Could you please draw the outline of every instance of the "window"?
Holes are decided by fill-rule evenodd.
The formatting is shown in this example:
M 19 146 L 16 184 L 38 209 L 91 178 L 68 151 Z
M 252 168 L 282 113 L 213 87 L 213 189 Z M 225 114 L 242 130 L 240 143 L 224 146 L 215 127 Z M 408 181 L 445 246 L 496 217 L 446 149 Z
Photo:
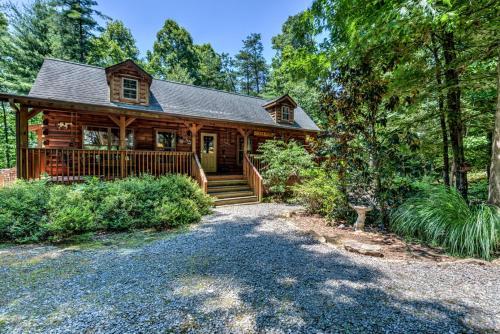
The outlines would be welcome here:
M 85 127 L 83 130 L 83 149 L 104 150 L 119 150 L 119 129 L 115 128 L 99 127 Z M 134 135 L 133 130 L 127 128 L 126 133 L 126 145 L 127 149 L 134 149 Z
M 288 106 L 282 106 L 281 110 L 282 114 L 282 117 L 281 117 L 283 121 L 290 121 L 290 110 Z
M 244 155 L 244 138 L 240 136 L 238 136 L 237 157 L 237 165 L 241 165 L 243 161 Z M 247 147 L 248 152 L 247 153 L 251 154 L 253 149 L 253 138 L 249 136 L 247 139 L 248 141 L 247 140 L 248 149 Z
M 155 146 L 157 150 L 170 151 L 174 151 L 176 146 L 176 135 L 174 131 L 170 130 L 156 130 L 156 146 Z
M 134 100 L 137 100 L 137 91 L 138 81 L 133 79 L 123 78 L 122 82 L 123 92 L 122 91 L 123 98 Z

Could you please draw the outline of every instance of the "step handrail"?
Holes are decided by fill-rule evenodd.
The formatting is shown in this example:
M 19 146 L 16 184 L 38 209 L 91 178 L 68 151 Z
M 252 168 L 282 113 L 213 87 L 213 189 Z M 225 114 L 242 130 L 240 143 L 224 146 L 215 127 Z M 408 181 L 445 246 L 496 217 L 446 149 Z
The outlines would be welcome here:
M 255 196 L 257 196 L 258 201 L 261 202 L 263 197 L 263 189 L 264 191 L 263 183 L 263 179 L 259 172 L 250 159 L 247 153 L 244 154 L 243 171 L 243 175 L 247 180 L 250 187 L 254 192 Z
M 197 181 L 205 194 L 209 193 L 208 192 L 208 180 L 204 171 L 201 164 L 196 152 L 193 152 L 192 159 L 192 175 Z

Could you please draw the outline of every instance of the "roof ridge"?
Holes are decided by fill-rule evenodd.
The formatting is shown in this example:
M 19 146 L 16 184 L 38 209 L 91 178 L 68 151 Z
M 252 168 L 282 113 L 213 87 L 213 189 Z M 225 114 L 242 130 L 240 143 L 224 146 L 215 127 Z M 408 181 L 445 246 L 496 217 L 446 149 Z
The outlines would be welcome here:
M 153 80 L 166 82 L 181 85 L 188 86 L 201 89 L 209 90 L 239 96 L 257 99 L 267 102 L 272 101 L 261 97 L 255 96 L 239 93 L 226 91 L 209 87 L 199 86 L 192 84 L 183 83 L 170 80 L 155 78 L 153 75 Z M 82 66 L 98 69 L 105 70 L 105 68 L 100 66 L 93 65 L 81 63 L 79 62 L 50 57 L 45 57 L 44 60 L 50 60 L 67 63 Z
M 48 60 L 50 60 L 67 63 L 82 66 L 89 67 L 93 68 L 100 69 L 104 70 L 105 68 L 98 66 L 89 64 L 81 63 L 79 62 L 62 59 L 50 57 L 46 57 L 43 59 Z
M 235 92 L 231 92 L 213 88 L 201 86 L 199 86 L 192 84 L 183 83 L 164 79 L 160 79 L 152 77 L 154 78 L 154 80 L 166 82 L 181 85 L 208 90 L 234 95 L 251 98 L 257 99 L 265 101 L 270 101 L 266 99 L 261 97 L 244 94 Z

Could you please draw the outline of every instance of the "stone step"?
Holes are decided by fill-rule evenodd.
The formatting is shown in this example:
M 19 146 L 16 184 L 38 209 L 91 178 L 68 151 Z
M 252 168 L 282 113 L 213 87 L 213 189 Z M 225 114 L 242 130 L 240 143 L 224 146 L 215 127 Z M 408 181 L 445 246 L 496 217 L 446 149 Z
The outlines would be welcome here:
M 216 199 L 215 201 L 215 205 L 218 206 L 227 205 L 240 204 L 255 203 L 259 202 L 257 196 L 243 196 L 241 197 L 237 197 L 220 199 Z
M 249 190 L 245 190 L 247 191 L 235 191 L 225 192 L 211 193 L 210 195 L 216 198 L 217 199 L 223 199 L 230 198 L 243 197 L 252 196 L 254 195 L 253 191 Z

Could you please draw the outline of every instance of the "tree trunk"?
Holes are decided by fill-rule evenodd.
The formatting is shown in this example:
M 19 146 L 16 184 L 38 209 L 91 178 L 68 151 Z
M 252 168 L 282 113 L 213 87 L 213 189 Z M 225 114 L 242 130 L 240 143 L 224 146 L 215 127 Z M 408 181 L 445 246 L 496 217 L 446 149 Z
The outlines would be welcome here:
M 445 81 L 447 89 L 447 114 L 451 146 L 453 153 L 453 161 L 456 167 L 455 172 L 455 187 L 467 201 L 468 190 L 467 175 L 467 166 L 465 160 L 463 141 L 463 122 L 461 114 L 461 104 L 460 99 L 461 91 L 459 85 L 459 75 L 455 64 L 456 58 L 456 52 L 453 32 L 444 31 L 442 44 L 445 63 Z
M 5 147 L 6 163 L 6 167 L 10 169 L 11 163 L 9 148 L 9 139 L 8 132 L 9 130 L 7 122 L 7 115 L 4 103 L 2 100 L 3 118 L 4 135 L 5 139 Z
M 438 88 L 438 110 L 440 121 L 441 131 L 442 135 L 443 165 L 443 179 L 444 183 L 448 188 L 450 185 L 450 178 L 449 149 L 448 136 L 447 132 L 445 112 L 444 107 L 444 98 L 442 90 L 442 75 L 441 62 L 439 58 L 438 48 L 436 43 L 434 34 L 432 34 L 432 42 L 433 46 L 432 49 L 435 65 L 435 73 L 436 81 Z
M 500 207 L 500 59 L 497 62 L 497 100 L 495 120 L 495 126 L 493 138 L 492 142 L 492 150 L 489 183 L 489 188 L 488 201 L 489 203 Z

